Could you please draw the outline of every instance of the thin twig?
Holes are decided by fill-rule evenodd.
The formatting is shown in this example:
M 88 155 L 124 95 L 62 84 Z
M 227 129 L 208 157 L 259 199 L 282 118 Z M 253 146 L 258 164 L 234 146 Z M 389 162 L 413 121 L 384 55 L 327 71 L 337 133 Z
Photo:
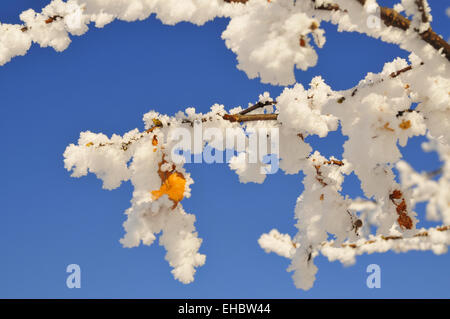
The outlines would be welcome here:
M 239 115 L 244 115 L 250 112 L 259 108 L 261 108 L 265 106 L 272 105 L 278 103 L 275 101 L 267 101 L 265 102 L 259 102 L 252 106 L 240 112 Z
M 386 241 L 393 240 L 397 240 L 408 239 L 401 236 L 380 236 L 379 238 Z M 413 237 L 428 237 L 429 235 L 429 231 L 424 231 L 414 235 Z M 448 231 L 450 230 L 450 226 L 446 225 L 448 226 L 443 226 L 435 228 L 437 231 L 441 232 Z M 358 246 L 355 244 L 342 244 L 342 247 L 346 247 L 357 248 L 362 246 Z M 369 240 L 365 242 L 362 245 L 372 244 L 376 242 L 376 240 Z

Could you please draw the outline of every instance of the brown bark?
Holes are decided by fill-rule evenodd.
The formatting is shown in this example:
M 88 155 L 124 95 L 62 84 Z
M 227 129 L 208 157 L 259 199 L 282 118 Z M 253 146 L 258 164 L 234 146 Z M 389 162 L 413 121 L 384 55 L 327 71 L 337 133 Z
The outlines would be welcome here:
M 225 114 L 223 117 L 224 120 L 227 120 L 231 122 L 245 122 L 250 121 L 269 120 L 277 120 L 278 114 L 252 114 L 248 115 L 232 114 Z

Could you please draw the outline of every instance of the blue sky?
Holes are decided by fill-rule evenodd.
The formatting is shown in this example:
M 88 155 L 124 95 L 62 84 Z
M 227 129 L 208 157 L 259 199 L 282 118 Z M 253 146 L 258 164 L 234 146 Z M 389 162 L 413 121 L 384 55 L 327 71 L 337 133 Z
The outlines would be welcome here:
M 236 69 L 236 57 L 219 38 L 228 21 L 219 18 L 201 27 L 185 23 L 166 27 L 153 17 L 141 22 L 115 22 L 102 29 L 93 28 L 82 37 L 75 37 L 66 52 L 58 53 L 52 49 L 33 46 L 28 55 L 16 59 L 0 68 L 0 132 L 2 139 L 0 162 L 0 197 L 1 201 L 0 246 L 0 298 L 437 298 L 450 298 L 450 254 L 436 256 L 430 252 L 389 253 L 360 256 L 354 266 L 344 267 L 338 262 L 329 263 L 323 256 L 315 259 L 319 270 L 314 287 L 306 292 L 295 288 L 287 268 L 289 261 L 274 254 L 266 254 L 256 243 L 260 235 L 274 228 L 294 235 L 294 206 L 302 189 L 302 175 L 271 174 L 263 185 L 240 184 L 237 176 L 224 164 L 209 165 L 189 164 L 187 168 L 195 179 L 191 198 L 183 201 L 186 211 L 197 215 L 196 228 L 204 241 L 200 251 L 207 255 L 206 264 L 198 269 L 194 283 L 185 286 L 172 278 L 163 247 L 157 245 L 123 249 L 118 241 L 123 235 L 124 210 L 130 206 L 132 188 L 129 182 L 112 191 L 105 191 L 93 174 L 76 180 L 64 169 L 62 153 L 68 144 L 76 142 L 81 131 L 89 130 L 109 135 L 143 127 L 142 115 L 152 109 L 169 114 L 191 106 L 206 112 L 213 103 L 221 103 L 230 108 L 257 100 L 259 94 L 267 90 L 275 97 L 282 91 L 281 87 L 260 84 Z M 406 57 L 407 53 L 394 46 L 354 33 L 337 33 L 334 26 L 325 24 L 327 43 L 319 52 L 319 64 L 305 72 L 296 71 L 296 80 L 306 86 L 315 75 L 322 75 L 333 90 L 353 87 L 368 72 L 379 72 L 384 64 L 397 56 Z M 19 13 L 28 8 L 41 9 L 49 0 L 7 0 L 0 2 L 0 22 L 17 24 Z M 433 170 L 440 166 L 436 154 L 422 154 L 420 147 L 423 138 L 414 138 L 402 152 L 417 170 Z M 325 140 L 310 138 L 312 145 L 326 155 L 341 156 L 344 137 L 335 131 Z M 432 0 L 433 28 L 445 38 L 449 37 L 449 20 L 445 14 L 445 1 Z M 382 285 L 380 289 L 366 288 L 366 267 L 373 263 L 381 265 Z M 66 284 L 66 266 L 73 263 L 81 265 L 81 289 L 67 289 Z M 351 175 L 344 185 L 345 194 L 360 196 L 359 182 Z M 423 218 L 423 205 L 418 208 L 419 216 Z M 424 222 L 418 226 L 435 224 Z

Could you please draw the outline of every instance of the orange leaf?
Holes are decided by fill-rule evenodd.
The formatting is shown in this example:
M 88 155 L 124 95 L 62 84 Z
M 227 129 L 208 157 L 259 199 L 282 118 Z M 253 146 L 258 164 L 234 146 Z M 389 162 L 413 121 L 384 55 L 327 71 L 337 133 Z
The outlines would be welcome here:
M 169 197 L 169 198 L 174 204 L 172 208 L 173 210 L 177 205 L 179 201 L 183 200 L 186 180 L 183 175 L 175 170 L 175 166 L 173 163 L 171 170 L 167 170 L 163 171 L 161 169 L 162 165 L 167 163 L 163 154 L 162 160 L 159 164 L 158 173 L 161 179 L 161 186 L 159 190 L 155 190 L 150 192 L 153 200 L 156 200 L 165 194 Z
M 399 125 L 400 128 L 404 130 L 405 130 L 411 127 L 411 123 L 410 120 L 405 121 L 403 120 Z
M 167 194 L 169 198 L 173 201 L 175 205 L 183 199 L 186 181 L 184 177 L 181 173 L 175 172 L 170 174 L 168 178 L 164 181 L 159 190 L 156 190 L 151 192 L 153 200 L 155 200 L 159 198 L 165 194 Z

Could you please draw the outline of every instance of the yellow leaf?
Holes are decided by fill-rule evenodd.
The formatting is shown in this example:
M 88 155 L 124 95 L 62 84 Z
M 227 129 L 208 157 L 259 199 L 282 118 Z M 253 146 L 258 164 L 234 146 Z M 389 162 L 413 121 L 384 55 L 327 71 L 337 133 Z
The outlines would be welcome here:
M 95 145 L 93 143 L 93 142 L 90 142 L 85 145 L 88 147 Z
M 173 201 L 175 205 L 183 199 L 186 181 L 183 175 L 177 172 L 174 172 L 169 175 L 167 179 L 163 182 L 159 190 L 151 191 L 152 198 L 155 200 L 159 198 L 165 194 L 167 194 L 169 198 Z
M 163 126 L 161 121 L 159 119 L 155 118 L 152 119 L 154 125 L 159 127 L 162 126 Z

